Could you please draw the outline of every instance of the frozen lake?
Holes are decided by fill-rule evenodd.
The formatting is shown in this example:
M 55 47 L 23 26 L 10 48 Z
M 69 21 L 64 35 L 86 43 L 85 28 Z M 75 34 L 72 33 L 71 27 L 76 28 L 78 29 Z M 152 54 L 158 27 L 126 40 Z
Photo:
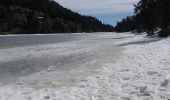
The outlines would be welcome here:
M 85 34 L 51 34 L 39 35 L 41 34 L 37 35 L 12 35 L 4 36 L 0 36 L 0 49 L 8 48 L 12 47 L 27 46 L 41 44 L 47 44 L 54 43 L 65 42 L 72 41 L 81 40 L 89 36 L 90 37 L 96 34 L 96 33 L 91 34 L 85 33 L 87 34 L 83 33 Z
M 126 33 L 117 34 L 115 33 L 95 33 L 93 34 L 75 34 L 53 35 L 29 35 L 21 36 L 1 36 L 1 41 L 4 39 L 10 39 L 10 41 L 4 41 L 5 46 L 1 46 L 0 53 L 0 100 L 147 100 L 169 100 L 170 94 L 170 69 L 170 53 L 169 38 L 161 39 L 156 37 L 148 38 L 145 34 L 137 35 Z M 17 42 L 15 43 L 15 38 Z
M 51 86 L 45 83 L 54 81 L 57 82 L 58 86 L 63 85 L 73 85 L 75 82 L 95 73 L 97 73 L 97 69 L 101 67 L 103 63 L 109 62 L 113 62 L 115 57 L 120 53 L 120 48 L 114 45 L 114 43 L 116 34 L 112 33 L 93 33 L 91 34 L 86 33 L 82 34 L 61 34 L 39 35 L 22 35 L 4 36 L 0 36 L 0 83 L 1 85 L 14 83 L 18 84 L 19 83 L 38 86 Z M 112 45 L 113 47 L 109 46 Z

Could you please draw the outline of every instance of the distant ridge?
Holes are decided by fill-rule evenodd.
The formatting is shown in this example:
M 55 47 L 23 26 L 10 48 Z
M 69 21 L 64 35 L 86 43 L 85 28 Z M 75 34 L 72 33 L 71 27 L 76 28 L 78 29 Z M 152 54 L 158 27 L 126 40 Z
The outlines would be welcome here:
M 90 32 L 113 31 L 113 27 L 110 25 L 106 25 L 102 23 L 102 22 L 95 18 L 90 16 L 84 16 L 74 12 L 68 9 L 63 7 L 56 2 L 52 0 L 0 0 L 0 34 L 21 34 L 19 33 L 25 34 L 48 33 L 61 33 Z

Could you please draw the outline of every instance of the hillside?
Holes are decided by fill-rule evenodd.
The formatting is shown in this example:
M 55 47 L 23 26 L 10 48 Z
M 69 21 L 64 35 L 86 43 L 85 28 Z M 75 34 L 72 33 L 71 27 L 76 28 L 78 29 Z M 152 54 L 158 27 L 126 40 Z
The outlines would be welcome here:
M 0 34 L 21 34 L 19 33 L 25 34 L 44 33 L 62 33 L 81 32 L 90 32 L 109 31 L 113 31 L 113 27 L 109 25 L 106 25 L 101 22 L 97 19 L 93 17 L 89 16 L 84 16 L 74 12 L 68 9 L 63 7 L 56 2 L 52 0 L 1 0 L 0 3 Z

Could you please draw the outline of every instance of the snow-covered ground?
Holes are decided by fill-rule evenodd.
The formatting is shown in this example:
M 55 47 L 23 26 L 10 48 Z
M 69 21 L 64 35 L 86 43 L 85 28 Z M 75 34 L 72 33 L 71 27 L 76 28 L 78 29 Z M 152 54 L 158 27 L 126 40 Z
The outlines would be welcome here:
M 0 100 L 166 100 L 170 99 L 170 39 L 161 39 L 156 37 L 150 38 L 144 35 L 135 35 L 127 33 L 118 34 L 110 33 L 105 34 L 93 35 L 90 38 L 81 40 L 62 43 L 56 43 L 45 45 L 32 46 L 24 47 L 19 47 L 7 49 L 0 49 L 0 84 Z M 2 69 L 6 69 L 3 72 Z M 20 73 L 19 75 L 16 73 Z

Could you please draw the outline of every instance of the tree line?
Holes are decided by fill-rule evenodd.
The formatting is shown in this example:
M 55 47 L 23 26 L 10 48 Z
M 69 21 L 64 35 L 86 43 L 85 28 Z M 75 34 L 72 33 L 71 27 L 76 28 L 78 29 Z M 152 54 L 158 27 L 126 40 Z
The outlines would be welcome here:
M 136 13 L 134 14 L 136 15 L 125 18 L 120 22 L 118 22 L 114 29 L 115 29 L 116 32 L 123 32 L 132 31 L 143 32 L 147 32 L 148 35 L 153 35 L 159 30 L 160 30 L 158 34 L 162 37 L 166 37 L 170 35 L 170 0 L 140 0 L 135 6 L 134 12 Z
M 59 33 L 88 32 L 112 31 L 113 31 L 113 27 L 110 25 L 103 24 L 102 22 L 95 18 L 94 17 L 81 15 L 68 9 L 63 7 L 56 2 L 52 0 L 0 0 L 0 34 L 26 34 L 47 33 Z

